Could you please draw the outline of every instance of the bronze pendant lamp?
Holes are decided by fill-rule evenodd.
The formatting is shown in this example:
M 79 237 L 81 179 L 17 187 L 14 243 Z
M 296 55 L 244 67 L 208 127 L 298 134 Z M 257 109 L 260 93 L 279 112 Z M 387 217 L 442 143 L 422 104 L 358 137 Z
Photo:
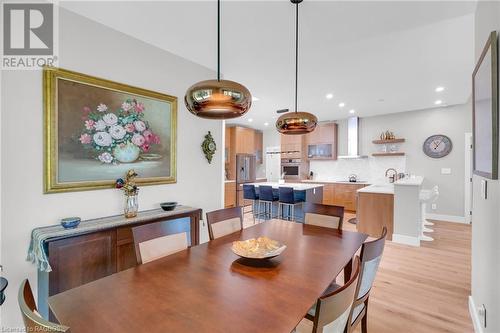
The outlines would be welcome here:
M 209 80 L 201 81 L 191 86 L 187 91 L 185 95 L 185 105 L 190 112 L 198 117 L 210 119 L 229 119 L 239 117 L 243 115 L 250 109 L 252 101 L 252 97 L 249 91 L 245 86 L 233 81 L 220 79 L 220 0 L 217 0 L 217 80 Z
M 297 135 L 310 133 L 315 129 L 318 121 L 316 116 L 307 112 L 298 112 L 297 109 L 298 77 L 298 24 L 299 4 L 304 0 L 290 0 L 296 7 L 295 42 L 295 112 L 288 112 L 280 116 L 276 122 L 276 128 L 280 133 L 288 135 Z

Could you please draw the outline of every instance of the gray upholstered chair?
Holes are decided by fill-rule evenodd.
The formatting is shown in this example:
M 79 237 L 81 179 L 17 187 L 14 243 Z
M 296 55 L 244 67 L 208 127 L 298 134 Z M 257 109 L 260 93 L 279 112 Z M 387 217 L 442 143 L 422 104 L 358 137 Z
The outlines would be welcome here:
M 337 229 L 342 230 L 343 219 L 344 213 L 344 207 L 340 206 L 318 204 L 316 203 L 304 203 L 304 223 L 318 226 Z
M 142 264 L 150 262 L 183 250 L 188 248 L 188 238 L 190 235 L 186 232 L 180 232 L 168 221 L 162 221 L 164 222 L 153 223 L 142 225 L 132 228 L 132 231 L 135 248 L 136 256 L 138 264 Z
M 235 207 L 231 208 L 222 209 L 206 213 L 210 241 L 227 235 L 236 232 L 243 230 L 242 207 Z
M 317 300 L 316 305 L 311 308 L 306 316 L 307 319 L 313 321 L 313 333 L 344 333 L 346 329 L 352 308 L 356 290 L 358 284 L 358 280 L 360 269 L 360 261 L 357 256 L 354 262 L 355 269 L 350 279 L 346 284 L 331 292 L 323 295 Z
M 70 332 L 70 328 L 59 324 L 48 321 L 43 318 L 38 311 L 32 292 L 29 282 L 26 278 L 21 284 L 18 295 L 18 301 L 26 330 L 26 332 Z

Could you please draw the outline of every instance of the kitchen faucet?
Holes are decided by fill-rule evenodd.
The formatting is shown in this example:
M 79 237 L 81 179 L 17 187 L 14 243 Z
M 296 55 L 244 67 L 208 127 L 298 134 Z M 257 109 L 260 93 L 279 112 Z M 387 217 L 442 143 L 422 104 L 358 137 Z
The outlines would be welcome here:
M 388 168 L 385 173 L 385 177 L 388 177 L 390 181 L 390 183 L 394 183 L 398 178 L 398 174 L 396 169 L 392 168 Z M 389 176 L 389 172 L 392 171 L 393 171 L 393 174 Z

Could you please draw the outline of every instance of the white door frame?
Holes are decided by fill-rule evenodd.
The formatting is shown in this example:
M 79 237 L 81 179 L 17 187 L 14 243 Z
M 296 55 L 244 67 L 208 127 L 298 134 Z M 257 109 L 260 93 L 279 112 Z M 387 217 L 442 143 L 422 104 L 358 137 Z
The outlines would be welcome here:
M 464 178 L 465 176 L 464 182 L 465 186 L 464 191 L 464 215 L 466 223 L 471 224 L 472 210 L 473 209 L 472 204 L 473 200 L 472 199 L 473 192 L 472 187 L 472 177 L 473 171 L 472 160 L 473 156 L 472 151 L 473 147 L 472 142 L 472 133 L 468 132 L 465 135 L 465 153 Z

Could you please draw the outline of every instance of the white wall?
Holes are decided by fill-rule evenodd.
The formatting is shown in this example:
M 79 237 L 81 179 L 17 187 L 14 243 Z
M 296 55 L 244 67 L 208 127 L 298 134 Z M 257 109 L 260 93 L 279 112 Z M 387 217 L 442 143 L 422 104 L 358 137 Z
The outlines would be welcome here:
M 177 184 L 142 187 L 139 197 L 141 210 L 156 208 L 159 202 L 174 200 L 183 204 L 203 208 L 204 212 L 222 207 L 222 154 L 217 154 L 210 165 L 206 160 L 200 146 L 207 131 L 211 130 L 218 147 L 223 147 L 221 121 L 203 120 L 192 115 L 185 108 L 183 98 L 186 89 L 195 82 L 214 77 L 215 72 L 60 8 L 60 67 L 173 95 L 178 97 Z M 42 183 L 43 167 L 43 136 L 42 73 L 38 71 L 8 71 L 2 73 L 2 110 L 1 115 L 2 181 L 1 192 L 3 209 L 1 213 L 2 222 L 1 261 L 10 284 L 7 290 L 7 301 L 2 307 L 1 327 L 21 327 L 21 319 L 17 302 L 17 290 L 22 279 L 29 278 L 32 286 L 36 286 L 36 268 L 25 260 L 32 228 L 58 223 L 59 218 L 70 216 L 79 216 L 83 219 L 122 214 L 123 194 L 115 189 L 44 195 Z
M 473 316 L 478 313 L 477 308 L 484 304 L 487 312 L 487 327 L 482 331 L 494 333 L 500 332 L 500 243 L 500 218 L 500 181 L 487 180 L 488 188 L 488 199 L 481 198 L 481 181 L 486 178 L 473 175 L 473 205 L 472 228 L 472 284 Z M 494 1 L 478 1 L 475 16 L 475 54 L 477 60 L 491 31 L 500 29 L 500 2 Z

